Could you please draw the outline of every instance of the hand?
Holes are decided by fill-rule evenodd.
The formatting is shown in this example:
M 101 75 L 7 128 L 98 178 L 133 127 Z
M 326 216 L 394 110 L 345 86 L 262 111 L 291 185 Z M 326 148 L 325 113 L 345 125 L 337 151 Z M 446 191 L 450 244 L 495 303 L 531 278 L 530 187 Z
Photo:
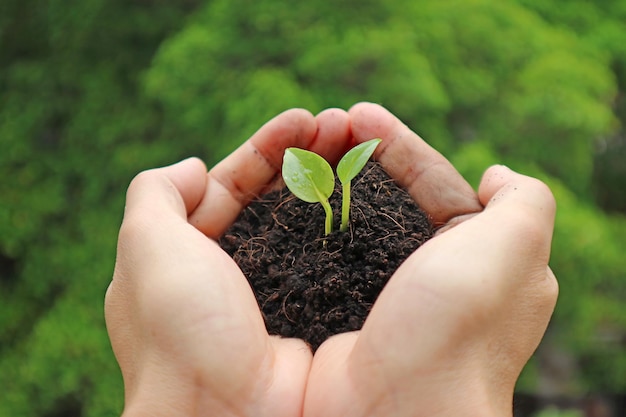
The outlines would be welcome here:
M 284 148 L 294 146 L 308 148 L 336 161 L 352 144 L 347 112 L 330 109 L 315 117 L 302 110 L 287 111 L 269 122 L 235 152 L 209 172 L 198 159 L 190 159 L 169 167 L 145 172 L 135 177 L 128 190 L 124 219 L 119 233 L 118 252 L 114 276 L 106 295 L 105 317 L 113 349 L 121 368 L 125 386 L 125 416 L 295 416 L 301 414 L 304 393 L 312 356 L 310 350 L 302 341 L 269 337 L 250 287 L 236 264 L 215 242 L 249 201 L 277 182 Z
M 520 372 L 540 341 L 555 305 L 558 288 L 555 278 L 548 266 L 555 208 L 554 198 L 546 186 L 537 180 L 517 174 L 502 166 L 491 167 L 485 174 L 476 195 L 446 160 L 383 108 L 365 102 L 350 109 L 352 132 L 358 143 L 377 136 L 383 139 L 375 155 L 388 173 L 404 186 L 437 223 L 445 225 L 438 234 L 415 252 L 394 274 L 376 302 L 361 332 L 338 335 L 325 342 L 315 354 L 308 381 L 304 416 L 511 416 L 514 385 Z
M 237 151 L 205 175 L 204 167 L 196 160 L 138 175 L 129 188 L 126 214 L 120 235 L 116 272 L 106 299 L 107 326 L 125 381 L 127 414 L 166 415 L 302 415 L 466 416 L 511 413 L 511 394 L 516 377 L 541 337 L 554 303 L 557 285 L 547 266 L 554 208 L 550 193 L 538 182 L 497 167 L 488 172 L 477 196 L 445 159 L 381 107 L 364 103 L 349 111 L 329 110 L 314 118 L 299 110 L 284 113 L 270 122 Z M 220 236 L 250 199 L 279 183 L 278 171 L 285 146 L 306 147 L 335 162 L 352 144 L 353 137 L 359 142 L 376 137 L 384 139 L 376 155 L 387 171 L 405 187 L 438 224 L 446 224 L 448 229 L 422 247 L 398 270 L 377 301 L 361 332 L 335 336 L 322 345 L 311 365 L 311 355 L 302 342 L 268 337 L 250 290 L 240 271 L 212 240 Z

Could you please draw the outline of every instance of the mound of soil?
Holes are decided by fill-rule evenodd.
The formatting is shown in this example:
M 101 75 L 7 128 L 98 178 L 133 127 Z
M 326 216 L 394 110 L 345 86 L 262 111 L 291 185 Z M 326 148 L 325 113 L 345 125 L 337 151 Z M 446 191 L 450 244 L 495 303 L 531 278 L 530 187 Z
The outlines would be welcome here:
M 252 202 L 220 240 L 221 247 L 231 255 L 248 279 L 264 317 L 269 334 L 302 338 L 315 350 L 329 337 L 336 334 L 360 329 L 379 293 L 400 264 L 422 244 L 432 236 L 433 229 L 428 217 L 416 204 L 407 192 L 398 186 L 377 163 L 369 162 L 359 176 L 353 180 L 350 229 L 346 232 L 336 231 L 324 238 L 324 211 L 320 204 L 306 203 L 298 199 L 286 189 L 272 192 Z M 337 187 L 330 199 L 335 215 L 334 230 L 338 230 L 340 217 L 341 189 L 337 180 Z

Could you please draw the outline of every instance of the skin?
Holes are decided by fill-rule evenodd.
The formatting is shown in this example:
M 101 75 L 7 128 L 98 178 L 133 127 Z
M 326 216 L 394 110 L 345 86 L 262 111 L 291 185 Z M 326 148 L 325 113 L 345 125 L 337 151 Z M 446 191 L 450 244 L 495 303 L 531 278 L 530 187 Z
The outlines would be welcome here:
M 542 338 L 555 304 L 559 286 L 548 266 L 555 208 L 553 196 L 543 183 L 497 165 L 487 170 L 476 194 L 449 162 L 385 109 L 370 103 L 359 103 L 348 111 L 328 109 L 315 117 L 302 109 L 288 110 L 267 123 L 240 148 L 208 172 L 200 160 L 194 159 L 139 174 L 129 186 L 123 223 L 120 230 L 115 273 L 105 298 L 105 315 L 112 346 L 125 380 L 125 416 L 418 416 L 512 416 L 512 391 L 520 372 Z M 303 341 L 268 336 L 253 294 L 240 270 L 215 242 L 252 198 L 279 185 L 283 149 L 292 145 L 312 150 L 334 163 L 353 145 L 375 137 L 384 139 L 374 155 L 386 169 L 442 227 L 437 236 L 418 249 L 395 273 L 379 297 L 361 331 L 337 335 L 324 343 L 314 357 Z

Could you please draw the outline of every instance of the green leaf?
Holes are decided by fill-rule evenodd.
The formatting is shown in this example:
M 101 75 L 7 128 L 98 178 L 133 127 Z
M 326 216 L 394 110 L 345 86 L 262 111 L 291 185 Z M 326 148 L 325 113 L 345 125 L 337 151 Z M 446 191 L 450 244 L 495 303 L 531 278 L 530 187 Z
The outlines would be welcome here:
M 381 139 L 374 139 L 364 142 L 356 146 L 346 153 L 339 162 L 337 168 L 337 175 L 340 181 L 344 184 L 351 181 L 363 168 L 378 145 L 381 141 Z
M 342 202 L 341 231 L 346 231 L 348 228 L 350 208 L 350 195 L 351 181 L 363 168 L 382 139 L 372 139 L 372 140 L 359 144 L 346 153 L 341 159 L 337 167 L 337 175 L 342 184 L 343 195 L 342 196 Z
M 290 191 L 299 198 L 309 203 L 322 202 L 328 200 L 334 189 L 334 175 L 331 167 L 325 159 L 314 153 L 306 150 L 295 148 L 287 148 L 285 152 L 283 160 L 282 175 L 285 182 Z

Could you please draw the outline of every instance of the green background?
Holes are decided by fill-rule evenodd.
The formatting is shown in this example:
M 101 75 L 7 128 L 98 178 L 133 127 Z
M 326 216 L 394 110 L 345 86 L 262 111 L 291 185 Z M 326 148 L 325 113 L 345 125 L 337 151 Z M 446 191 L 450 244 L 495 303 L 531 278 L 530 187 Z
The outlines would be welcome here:
M 123 405 L 123 384 L 107 338 L 103 317 L 103 296 L 112 274 L 116 239 L 128 183 L 140 170 L 169 164 L 191 155 L 201 156 L 210 167 L 240 144 L 263 123 L 286 108 L 303 107 L 315 113 L 329 107 L 347 108 L 359 101 L 380 102 L 452 160 L 475 187 L 487 166 L 499 162 L 549 183 L 559 204 L 551 264 L 561 284 L 560 300 L 546 338 L 525 370 L 517 390 L 544 395 L 584 396 L 590 393 L 625 393 L 626 387 L 626 143 L 623 126 L 626 119 L 626 1 L 462 0 L 333 1 L 283 2 L 275 0 L 2 0 L 0 7 L 0 388 L 0 416 L 107 416 L 119 414 Z

